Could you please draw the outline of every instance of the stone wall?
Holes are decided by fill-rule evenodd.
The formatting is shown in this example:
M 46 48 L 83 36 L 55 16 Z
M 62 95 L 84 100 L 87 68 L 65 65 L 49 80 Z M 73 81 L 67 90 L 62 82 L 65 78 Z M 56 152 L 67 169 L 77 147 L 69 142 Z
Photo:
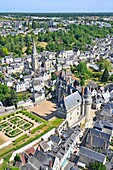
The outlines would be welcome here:
M 13 161 L 16 155 L 17 154 L 21 153 L 33 146 L 40 142 L 42 138 L 43 139 L 46 140 L 53 134 L 55 134 L 55 128 L 54 128 L 39 138 L 27 145 L 13 152 L 11 158 L 10 157 L 10 162 Z

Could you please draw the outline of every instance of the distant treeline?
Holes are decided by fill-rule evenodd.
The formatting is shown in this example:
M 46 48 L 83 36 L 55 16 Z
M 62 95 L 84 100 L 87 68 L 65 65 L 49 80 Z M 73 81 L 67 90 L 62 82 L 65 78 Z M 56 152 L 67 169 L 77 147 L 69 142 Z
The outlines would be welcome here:
M 113 12 L 106 12 L 98 13 L 94 12 L 96 13 L 0 13 L 1 16 L 5 15 L 3 16 L 8 16 L 8 15 L 21 17 L 22 16 L 32 16 L 47 17 L 70 17 L 85 16 L 113 16 Z

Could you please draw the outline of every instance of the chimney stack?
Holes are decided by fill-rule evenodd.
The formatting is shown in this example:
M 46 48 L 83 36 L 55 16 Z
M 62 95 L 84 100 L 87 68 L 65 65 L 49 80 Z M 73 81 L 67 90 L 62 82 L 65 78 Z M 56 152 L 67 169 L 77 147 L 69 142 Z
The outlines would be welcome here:
M 84 87 L 82 87 L 82 97 L 84 94 Z
M 49 168 L 52 168 L 52 161 L 49 161 Z

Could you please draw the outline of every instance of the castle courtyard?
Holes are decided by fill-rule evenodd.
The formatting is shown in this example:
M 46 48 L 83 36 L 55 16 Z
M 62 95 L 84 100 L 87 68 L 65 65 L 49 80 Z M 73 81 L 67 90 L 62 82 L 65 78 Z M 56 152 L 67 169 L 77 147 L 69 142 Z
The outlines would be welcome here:
M 49 101 L 47 100 L 35 106 L 28 109 L 28 112 L 33 112 L 40 117 L 44 118 L 44 119 L 48 120 L 55 116 L 56 116 L 57 106 L 56 107 L 56 103 L 53 99 L 53 101 Z

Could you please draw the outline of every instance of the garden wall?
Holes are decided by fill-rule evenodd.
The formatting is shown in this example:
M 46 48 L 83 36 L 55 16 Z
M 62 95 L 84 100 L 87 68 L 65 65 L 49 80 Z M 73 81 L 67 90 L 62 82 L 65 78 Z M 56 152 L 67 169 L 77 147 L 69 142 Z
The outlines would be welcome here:
M 48 132 L 36 140 L 25 146 L 13 152 L 11 158 L 10 157 L 10 162 L 13 161 L 16 155 L 17 154 L 21 153 L 33 146 L 40 142 L 42 138 L 43 139 L 46 140 L 53 134 L 55 134 L 55 128 L 54 128 Z

